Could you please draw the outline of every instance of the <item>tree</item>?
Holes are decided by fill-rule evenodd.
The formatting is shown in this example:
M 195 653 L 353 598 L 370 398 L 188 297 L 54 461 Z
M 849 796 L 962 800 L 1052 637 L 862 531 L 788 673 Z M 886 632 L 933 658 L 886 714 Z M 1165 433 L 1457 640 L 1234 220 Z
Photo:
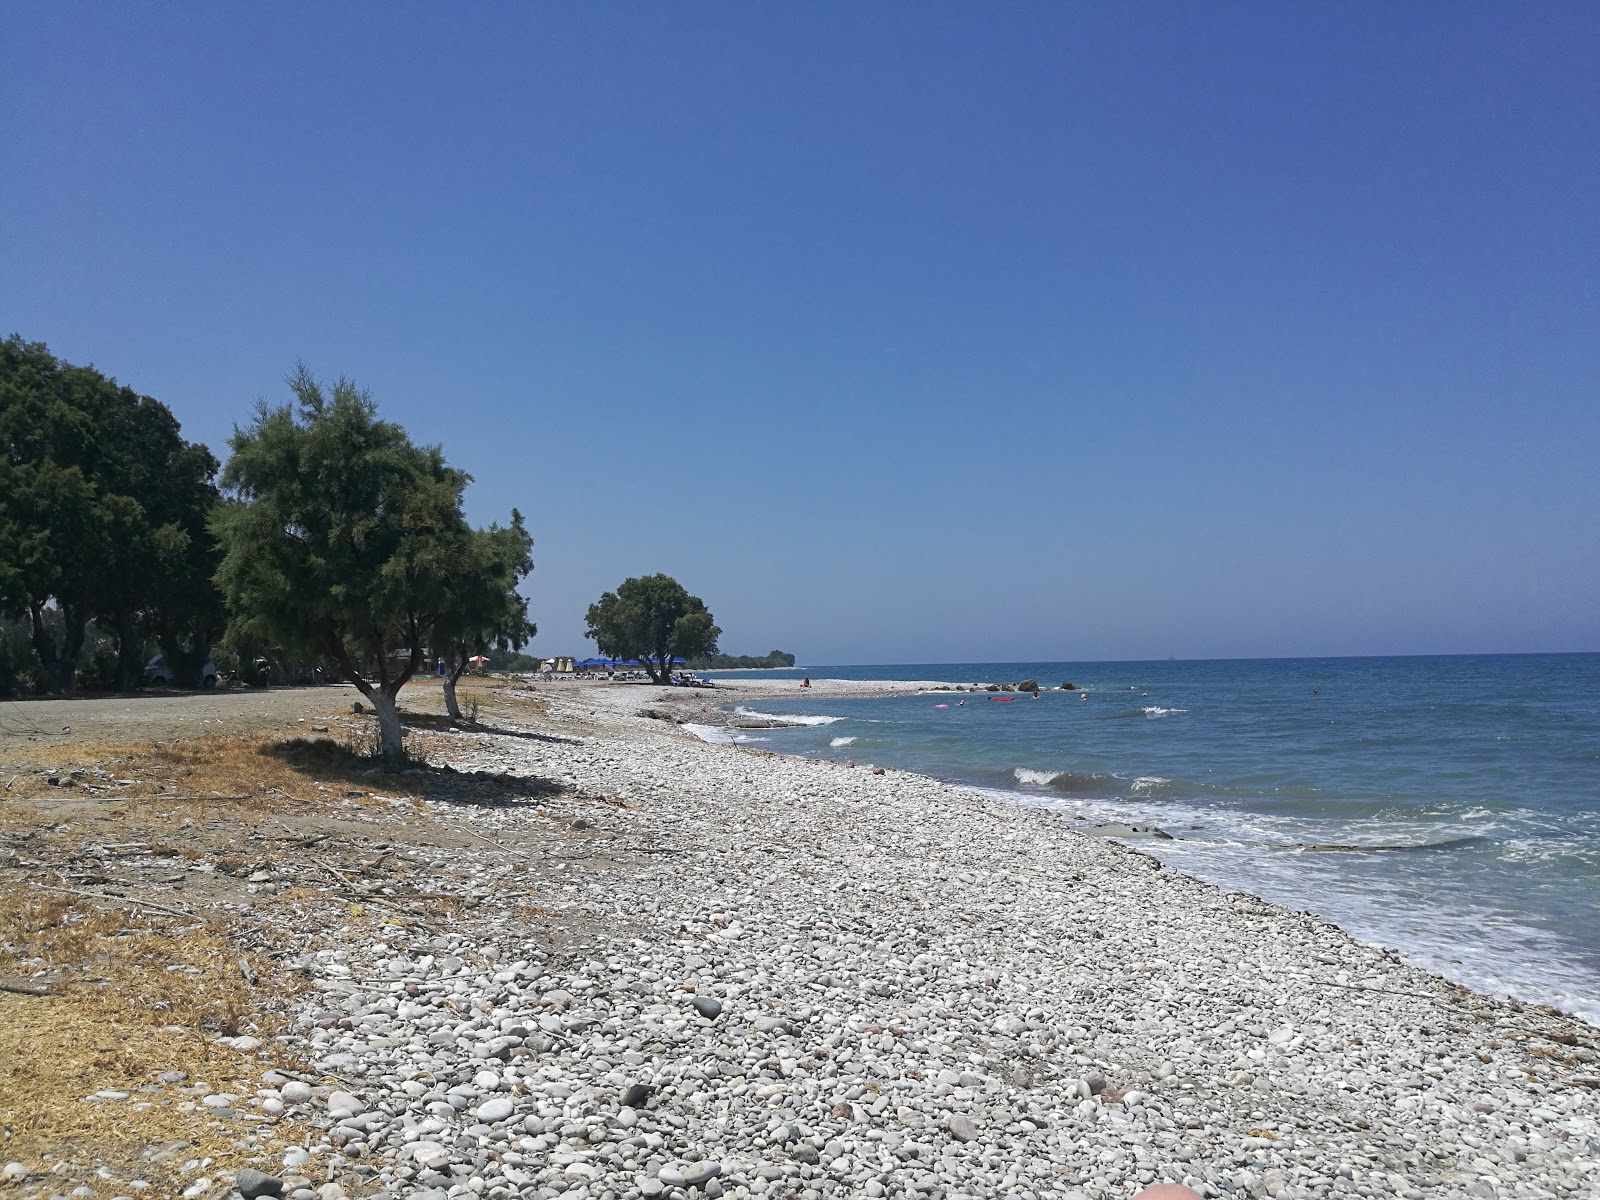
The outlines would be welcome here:
M 452 581 L 452 602 L 441 618 L 434 642 L 436 649 L 454 659 L 443 689 L 447 713 L 455 719 L 461 716 L 456 693 L 457 684 L 472 655 L 486 655 L 492 650 L 507 654 L 520 649 L 536 632 L 536 626 L 528 620 L 526 600 L 516 591 L 519 580 L 532 570 L 532 539 L 525 530 L 521 513 L 513 509 L 510 527 L 494 526 L 472 534 L 466 569 Z
M 230 633 L 238 642 L 275 645 L 307 657 L 328 656 L 372 704 L 378 718 L 382 753 L 391 763 L 404 759 L 403 734 L 395 697 L 423 665 L 425 648 L 460 606 L 463 577 L 475 573 L 474 535 L 463 516 L 461 498 L 470 476 L 447 465 L 439 447 L 416 447 L 400 425 L 379 420 L 371 395 L 343 377 L 327 392 L 301 363 L 287 380 L 297 402 L 274 409 L 261 402 L 249 427 L 235 430 L 222 482 L 229 495 L 212 522 L 224 552 L 217 578 L 232 613 Z
M 110 625 L 118 640 L 116 684 L 129 688 L 141 682 L 147 618 L 163 589 L 205 594 L 210 590 L 208 574 L 185 570 L 186 557 L 209 552 L 206 518 L 217 494 L 211 483 L 217 464 L 205 447 L 183 441 L 177 420 L 165 406 L 93 370 L 59 361 L 40 343 L 27 343 L 14 335 L 0 343 L 0 610 L 27 620 L 44 690 L 71 690 L 90 619 L 98 618 Z
M 614 592 L 607 592 L 588 609 L 586 635 L 594 640 L 603 656 L 638 659 L 656 684 L 669 684 L 673 657 L 697 658 L 716 653 L 719 630 L 701 598 L 690 595 L 677 581 L 663 574 L 628 579 Z

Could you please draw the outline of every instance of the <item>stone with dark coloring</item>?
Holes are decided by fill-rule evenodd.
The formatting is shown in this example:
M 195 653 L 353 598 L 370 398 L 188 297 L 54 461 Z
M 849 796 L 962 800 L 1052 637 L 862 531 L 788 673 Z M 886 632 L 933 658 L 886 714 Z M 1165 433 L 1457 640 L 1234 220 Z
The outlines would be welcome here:
M 644 1107 L 653 1090 L 652 1086 L 641 1083 L 634 1083 L 627 1088 L 622 1097 L 622 1106 L 631 1109 L 639 1109 Z
M 285 1185 L 283 1180 L 251 1167 L 246 1167 L 239 1170 L 235 1179 L 235 1187 L 246 1200 L 255 1200 L 260 1197 L 278 1197 L 283 1196 Z
M 722 1002 L 713 997 L 707 996 L 696 996 L 692 1002 L 694 1009 L 704 1018 L 708 1020 L 715 1020 L 722 1012 Z

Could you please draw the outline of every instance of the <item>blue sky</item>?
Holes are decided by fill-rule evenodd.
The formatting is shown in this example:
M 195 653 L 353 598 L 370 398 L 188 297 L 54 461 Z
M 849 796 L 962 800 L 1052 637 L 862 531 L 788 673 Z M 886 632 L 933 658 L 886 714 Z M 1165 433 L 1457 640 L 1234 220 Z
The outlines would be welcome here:
M 521 507 L 536 538 L 536 653 L 584 652 L 582 610 L 625 576 L 666 570 L 708 601 L 731 653 L 791 649 L 813 663 L 1600 650 L 1600 9 L 1592 4 L 1312 4 L 75 5 L 12 5 L 0 73 L 0 332 L 18 331 L 168 403 L 191 436 L 218 450 L 258 396 L 280 401 L 294 360 L 368 384 L 385 412 L 475 475 L 469 510 L 482 523 Z

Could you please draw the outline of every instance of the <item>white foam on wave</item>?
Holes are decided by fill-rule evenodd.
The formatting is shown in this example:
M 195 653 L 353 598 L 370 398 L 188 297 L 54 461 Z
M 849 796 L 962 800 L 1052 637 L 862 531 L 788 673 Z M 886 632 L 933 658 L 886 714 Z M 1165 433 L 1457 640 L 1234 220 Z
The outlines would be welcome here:
M 1147 717 L 1154 718 L 1175 714 L 1185 713 L 1189 710 L 1176 708 L 1166 708 L 1158 706 L 1145 706 L 1142 710 Z
M 836 748 L 847 746 L 854 744 L 858 739 L 854 736 L 843 736 L 833 738 L 829 745 Z
M 1053 780 L 1057 778 L 1060 772 L 1042 771 L 1018 767 L 1014 769 L 1013 774 L 1017 781 L 1021 784 L 1036 786 L 1048 786 Z
M 1135 779 L 1132 784 L 1132 790 L 1136 792 L 1152 790 L 1173 782 L 1166 777 L 1152 776 L 1143 776 Z
M 759 712 L 740 706 L 733 710 L 740 715 L 753 718 L 783 722 L 787 724 L 806 726 L 818 726 L 831 724 L 847 719 L 842 716 L 784 714 Z
M 686 723 L 680 727 L 700 740 L 712 744 L 732 745 L 759 742 L 765 742 L 771 739 L 750 736 L 743 731 L 725 727 Z

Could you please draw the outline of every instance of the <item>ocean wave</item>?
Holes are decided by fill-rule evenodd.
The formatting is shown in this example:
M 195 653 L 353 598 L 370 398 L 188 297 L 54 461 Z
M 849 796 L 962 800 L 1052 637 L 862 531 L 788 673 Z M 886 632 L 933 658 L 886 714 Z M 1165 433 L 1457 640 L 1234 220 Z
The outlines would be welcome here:
M 1189 710 L 1177 708 L 1166 708 L 1158 706 L 1146 706 L 1141 710 L 1144 715 L 1151 718 L 1160 717 L 1170 715 L 1186 713 Z
M 739 705 L 734 711 L 739 715 L 752 718 L 776 722 L 794 726 L 822 726 L 846 720 L 843 716 L 809 715 L 766 713 L 752 710 Z
M 1143 795 L 1149 795 L 1168 790 L 1175 781 L 1169 778 L 1157 776 L 1142 776 L 1135 779 L 1130 787 L 1133 792 Z
M 1012 773 L 1019 783 L 1037 786 L 1048 786 L 1060 772 L 1052 772 L 1033 770 L 1025 768 L 1016 768 Z
M 1055 791 L 1072 793 L 1103 792 L 1115 788 L 1115 777 L 1101 774 L 1066 771 L 1042 771 L 1025 768 L 1015 768 L 1012 773 L 1018 783 L 1029 787 L 1044 787 Z
M 837 748 L 851 745 L 857 741 L 857 737 L 853 736 L 843 736 L 833 738 L 830 742 L 830 746 Z
M 703 742 L 727 745 L 756 743 L 769 741 L 769 738 L 755 737 L 736 729 L 718 726 L 685 723 L 680 727 Z

